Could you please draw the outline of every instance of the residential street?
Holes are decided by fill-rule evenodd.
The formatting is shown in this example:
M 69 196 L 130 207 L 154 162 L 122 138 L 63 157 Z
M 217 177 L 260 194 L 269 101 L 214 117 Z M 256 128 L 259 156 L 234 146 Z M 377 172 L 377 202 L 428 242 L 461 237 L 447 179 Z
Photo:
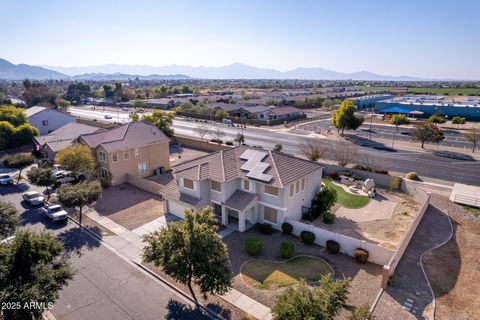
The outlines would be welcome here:
M 200 312 L 193 309 L 191 305 L 156 280 L 145 274 L 128 262 L 122 259 L 92 237 L 86 232 L 81 232 L 79 227 L 73 222 L 53 224 L 40 215 L 37 208 L 32 208 L 21 201 L 22 190 L 15 186 L 0 186 L 0 193 L 2 200 L 14 203 L 21 213 L 21 227 L 38 232 L 48 231 L 58 235 L 64 243 L 66 251 L 76 271 L 74 278 L 60 293 L 60 297 L 55 304 L 52 313 L 58 319 L 97 319 L 110 320 L 133 319 L 198 319 L 207 318 Z

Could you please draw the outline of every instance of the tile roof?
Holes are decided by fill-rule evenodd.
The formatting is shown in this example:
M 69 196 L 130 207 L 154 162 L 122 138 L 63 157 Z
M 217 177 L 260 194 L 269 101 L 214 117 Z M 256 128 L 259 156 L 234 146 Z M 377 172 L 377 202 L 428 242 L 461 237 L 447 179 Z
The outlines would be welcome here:
M 243 211 L 249 207 L 252 203 L 253 202 L 257 200 L 258 198 L 257 194 L 254 194 L 240 190 L 236 190 L 223 204 L 224 206 L 234 210 L 241 211 Z
M 100 145 L 108 152 L 112 152 L 135 148 L 141 146 L 169 141 L 169 138 L 160 130 L 155 126 L 149 123 L 142 121 L 137 122 L 131 122 L 116 128 L 104 132 L 82 135 L 81 138 L 86 144 L 92 148 L 95 148 Z
M 189 205 L 197 209 L 200 209 L 208 203 L 206 201 L 184 193 L 180 193 L 177 181 L 174 179 L 165 186 L 160 192 L 164 198 L 173 200 L 180 201 Z
M 240 156 L 245 150 L 249 149 L 258 150 L 247 146 L 238 146 L 236 147 L 220 151 L 173 166 L 172 168 L 175 173 L 196 180 L 202 180 L 209 179 L 220 182 L 233 180 L 237 178 L 252 179 L 246 176 L 247 172 L 240 169 L 246 160 L 241 160 Z M 273 176 L 272 180 L 267 184 L 279 187 L 283 187 L 322 167 L 319 163 L 310 161 L 282 153 L 271 151 L 265 151 L 269 154 L 261 161 L 269 164 L 269 168 L 264 171 L 264 173 Z
M 83 134 L 87 134 L 105 130 L 98 127 L 80 123 L 72 122 L 68 123 L 46 135 L 34 137 L 38 144 L 42 145 L 47 143 L 59 141 L 70 140 L 76 139 L 78 137 Z
M 283 115 L 293 113 L 301 112 L 301 110 L 297 108 L 293 107 L 277 107 L 279 108 L 274 108 L 270 109 L 270 112 L 277 115 Z

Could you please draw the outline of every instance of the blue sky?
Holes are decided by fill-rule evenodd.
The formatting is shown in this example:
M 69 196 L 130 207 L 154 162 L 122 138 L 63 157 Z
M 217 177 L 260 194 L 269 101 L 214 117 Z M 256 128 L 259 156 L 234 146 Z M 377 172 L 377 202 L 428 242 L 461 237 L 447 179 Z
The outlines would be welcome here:
M 470 0 L 363 1 L 359 0 L 341 1 L 278 0 L 208 1 L 103 0 L 99 1 L 1 0 L 2 18 L 0 56 L 14 63 L 65 66 L 84 66 L 111 63 L 160 66 L 169 64 L 218 66 L 238 62 L 261 67 L 273 68 L 284 71 L 298 67 L 319 67 L 346 72 L 365 70 L 382 74 L 443 78 L 480 79 L 480 1 Z

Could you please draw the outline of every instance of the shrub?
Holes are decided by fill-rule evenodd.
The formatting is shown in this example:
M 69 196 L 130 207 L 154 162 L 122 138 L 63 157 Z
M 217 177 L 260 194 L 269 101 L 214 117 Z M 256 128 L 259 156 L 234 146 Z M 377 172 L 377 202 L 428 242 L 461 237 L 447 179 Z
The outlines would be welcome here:
M 309 231 L 302 231 L 300 234 L 300 238 L 303 243 L 308 244 L 313 244 L 315 239 L 315 234 Z
M 390 182 L 390 189 L 394 191 L 399 190 L 401 186 L 401 178 L 396 176 L 393 176 Z
M 334 254 L 338 253 L 340 249 L 340 247 L 339 243 L 333 240 L 327 240 L 326 243 L 326 247 L 328 252 Z
M 355 255 L 355 259 L 360 263 L 364 264 L 368 261 L 369 253 L 369 252 L 363 249 L 359 248 L 357 248 L 354 253 Z
M 412 180 L 419 181 L 421 180 L 416 172 L 410 172 L 405 175 L 406 180 L 407 179 Z
M 355 165 L 351 168 L 353 169 L 367 171 L 371 172 L 374 171 L 371 167 L 362 165 Z
M 287 259 L 292 257 L 294 253 L 295 246 L 293 242 L 289 241 L 283 241 L 281 242 L 280 251 L 281 257 Z
M 292 224 L 288 223 L 289 222 L 284 222 L 281 227 L 282 228 L 282 232 L 287 235 L 288 235 L 292 234 L 293 230 L 293 228 Z
M 271 234 L 272 232 L 272 225 L 268 223 L 264 223 L 262 224 L 261 224 L 259 229 L 260 233 L 265 234 Z
M 330 176 L 332 179 L 333 180 L 338 180 L 339 178 L 339 174 L 336 172 L 334 172 L 330 174 Z
M 325 212 L 324 211 L 323 218 L 323 222 L 327 224 L 333 224 L 335 219 L 335 214 L 329 211 Z
M 263 248 L 263 241 L 260 239 L 256 237 L 249 237 L 247 238 L 246 238 L 244 243 L 247 254 L 251 256 L 256 256 L 260 254 Z
M 320 192 L 315 197 L 312 202 L 312 211 L 313 219 L 330 210 L 337 200 L 337 194 L 336 190 L 331 187 L 324 186 Z
M 233 145 L 233 142 L 229 141 L 228 142 L 227 140 L 226 145 L 231 146 Z

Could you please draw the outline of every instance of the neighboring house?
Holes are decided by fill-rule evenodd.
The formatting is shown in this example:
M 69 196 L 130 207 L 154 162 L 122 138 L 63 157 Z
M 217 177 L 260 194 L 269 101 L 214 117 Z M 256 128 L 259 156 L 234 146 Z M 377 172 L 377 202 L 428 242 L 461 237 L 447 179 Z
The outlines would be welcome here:
M 68 123 L 46 135 L 37 136 L 33 138 L 34 148 L 35 151 L 39 152 L 41 156 L 48 158 L 49 160 L 53 160 L 57 152 L 67 147 L 73 143 L 80 135 L 93 133 L 95 132 L 104 131 L 104 129 L 97 127 L 79 123 L 74 122 Z
M 152 175 L 157 169 L 160 173 L 170 169 L 169 156 L 169 143 L 170 139 L 160 130 L 155 126 L 146 122 L 140 121 L 138 122 L 132 122 L 104 132 L 81 135 L 79 138 L 79 142 L 88 146 L 93 149 L 97 160 L 98 173 L 102 176 L 112 175 L 112 184 L 124 183 L 127 179 L 127 174 L 142 178 Z
M 39 129 L 39 135 L 44 135 L 49 133 L 63 126 L 68 123 L 76 122 L 76 118 L 74 116 L 52 109 L 44 107 L 38 106 L 33 106 L 33 107 L 26 109 L 25 113 L 28 119 L 29 124 Z
M 210 204 L 222 225 L 228 225 L 242 232 L 256 223 L 270 223 L 274 228 L 279 229 L 286 218 L 300 219 L 302 215 L 302 206 L 311 207 L 311 201 L 321 188 L 322 166 L 317 163 L 281 153 L 243 146 L 238 146 L 188 161 L 173 167 L 175 178 L 162 189 L 161 193 L 164 198 L 164 211 L 183 218 L 185 208 L 198 210 Z
M 299 109 L 294 107 L 290 107 L 286 106 L 288 107 L 282 107 L 272 108 L 263 113 L 259 114 L 259 119 L 275 120 L 278 119 L 290 120 L 295 119 L 302 117 L 304 113 Z

